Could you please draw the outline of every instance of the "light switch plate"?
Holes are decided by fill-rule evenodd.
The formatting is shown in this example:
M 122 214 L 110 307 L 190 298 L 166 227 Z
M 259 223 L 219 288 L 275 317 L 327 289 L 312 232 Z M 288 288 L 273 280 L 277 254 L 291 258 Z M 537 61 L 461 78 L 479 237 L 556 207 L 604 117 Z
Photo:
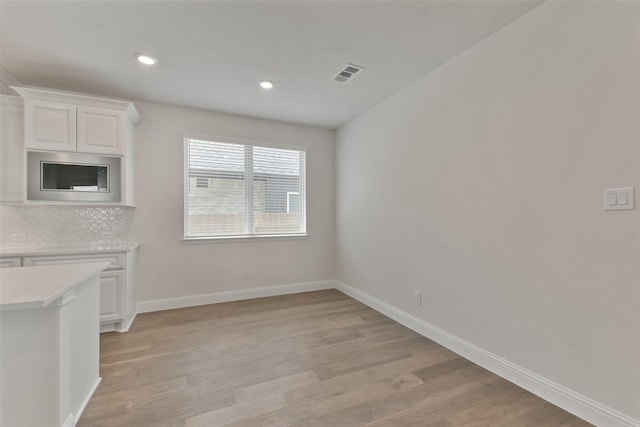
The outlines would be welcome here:
M 613 188 L 604 190 L 604 210 L 634 210 L 634 187 L 626 187 L 624 188 Z

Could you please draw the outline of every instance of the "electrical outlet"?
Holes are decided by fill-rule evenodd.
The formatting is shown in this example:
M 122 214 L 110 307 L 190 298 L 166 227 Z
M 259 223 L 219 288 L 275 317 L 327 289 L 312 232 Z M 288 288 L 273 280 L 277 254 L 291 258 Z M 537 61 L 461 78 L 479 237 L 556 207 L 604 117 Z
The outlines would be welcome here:
M 422 295 L 420 291 L 414 291 L 414 303 L 417 305 L 421 305 L 421 299 Z
M 250 277 L 250 269 L 246 268 L 244 271 L 244 279 L 249 279 Z

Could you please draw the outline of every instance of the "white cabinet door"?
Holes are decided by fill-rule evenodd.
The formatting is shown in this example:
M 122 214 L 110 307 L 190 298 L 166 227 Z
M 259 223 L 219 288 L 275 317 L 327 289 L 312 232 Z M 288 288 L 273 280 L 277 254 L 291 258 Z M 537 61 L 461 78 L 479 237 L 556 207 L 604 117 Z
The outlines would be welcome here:
M 105 271 L 101 273 L 100 280 L 100 318 L 101 322 L 123 320 L 124 294 L 124 271 Z
M 124 113 L 119 111 L 109 109 L 90 107 L 85 107 L 77 106 L 77 143 L 76 148 L 78 152 L 102 154 L 124 155 Z
M 76 108 L 74 105 L 37 100 L 25 99 L 24 103 L 25 143 L 25 149 L 32 149 L 56 151 L 76 151 Z
M 24 189 L 24 136 L 23 103 L 22 99 L 14 96 L 0 96 L 0 198 L 0 202 L 22 202 Z

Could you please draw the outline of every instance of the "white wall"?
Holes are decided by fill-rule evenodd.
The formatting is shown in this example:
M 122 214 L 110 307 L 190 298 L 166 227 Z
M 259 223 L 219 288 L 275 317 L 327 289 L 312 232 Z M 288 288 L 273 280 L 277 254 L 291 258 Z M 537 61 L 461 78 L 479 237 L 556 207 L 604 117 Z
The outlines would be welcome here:
M 333 279 L 334 181 L 334 136 L 333 131 L 224 114 L 139 102 L 135 102 L 143 121 L 136 127 L 135 140 L 136 197 L 142 247 L 139 256 L 140 301 L 146 301 L 182 297 L 279 285 L 319 281 Z M 183 228 L 183 131 L 208 135 L 274 142 L 307 147 L 307 218 L 309 238 L 302 240 L 271 240 L 229 243 L 181 244 Z M 250 268 L 250 279 L 244 279 L 244 271 Z
M 603 212 L 603 188 L 629 186 L 640 187 L 640 2 L 547 2 L 399 93 L 338 129 L 336 150 L 336 257 L 337 279 L 467 341 L 638 420 L 640 417 L 640 211 Z M 412 304 L 413 290 L 423 291 L 423 305 Z

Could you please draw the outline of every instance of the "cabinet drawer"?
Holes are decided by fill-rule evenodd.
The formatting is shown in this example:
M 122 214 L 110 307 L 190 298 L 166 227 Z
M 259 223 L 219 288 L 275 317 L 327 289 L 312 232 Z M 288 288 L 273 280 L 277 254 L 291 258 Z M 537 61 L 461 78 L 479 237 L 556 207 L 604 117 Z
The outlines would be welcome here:
M 23 262 L 23 266 L 31 266 L 50 265 L 89 262 L 108 262 L 111 264 L 105 270 L 121 269 L 125 268 L 125 253 L 116 253 L 114 254 L 84 255 L 52 256 L 24 257 Z
M 21 259 L 18 257 L 13 257 L 9 258 L 0 258 L 0 268 L 11 267 L 20 267 L 21 265 Z

